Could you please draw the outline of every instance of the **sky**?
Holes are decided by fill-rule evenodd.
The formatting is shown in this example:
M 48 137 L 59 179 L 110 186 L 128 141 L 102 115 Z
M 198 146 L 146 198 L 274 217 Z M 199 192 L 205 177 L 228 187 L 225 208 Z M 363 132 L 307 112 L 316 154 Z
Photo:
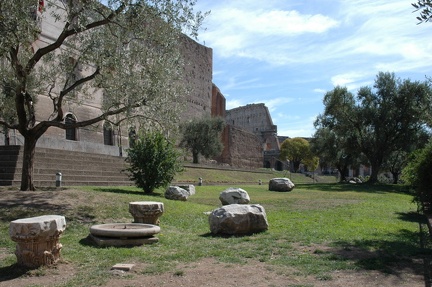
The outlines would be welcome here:
M 225 97 L 227 110 L 253 103 L 264 103 L 269 109 L 273 122 L 278 128 L 278 136 L 301 137 L 311 137 L 315 131 L 313 123 L 318 115 L 325 110 L 322 101 L 326 92 L 332 90 L 336 85 L 344 86 L 354 93 L 362 86 L 372 86 L 378 72 L 394 72 L 397 78 L 425 81 L 427 76 L 432 76 L 432 23 L 419 24 L 416 18 L 419 14 L 411 4 L 416 0 L 305 0 L 301 1 L 285 0 L 216 0 L 198 0 L 195 8 L 199 11 L 210 11 L 199 33 L 198 42 L 213 49 L 213 81 Z

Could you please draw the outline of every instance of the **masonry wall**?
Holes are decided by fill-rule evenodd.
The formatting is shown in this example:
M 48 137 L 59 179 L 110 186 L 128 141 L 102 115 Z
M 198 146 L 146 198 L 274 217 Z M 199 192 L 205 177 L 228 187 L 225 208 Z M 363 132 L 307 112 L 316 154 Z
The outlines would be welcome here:
M 254 133 L 260 136 L 264 132 L 271 131 L 275 133 L 277 132 L 277 127 L 273 123 L 269 112 L 267 107 L 262 103 L 257 104 L 251 104 L 226 111 L 226 122 L 231 125 L 239 127 L 252 133 Z
M 224 147 L 223 151 L 220 157 L 215 158 L 218 162 L 228 164 L 235 167 L 246 168 L 258 168 L 262 167 L 263 161 L 263 153 L 260 138 L 254 134 L 230 125 L 227 125 L 224 130 L 222 135 Z
M 185 63 L 183 76 L 181 80 L 190 90 L 189 95 L 186 95 L 186 105 L 184 115 L 182 118 L 184 120 L 211 114 L 212 104 L 212 91 L 213 87 L 212 78 L 212 61 L 213 53 L 212 49 L 200 44 L 185 35 L 181 37 L 182 48 L 181 48 Z
M 181 120 L 185 120 L 196 117 L 200 117 L 206 114 L 210 115 L 212 111 L 213 83 L 212 82 L 212 49 L 198 43 L 184 35 L 180 37 L 181 50 L 184 60 L 183 74 L 180 80 L 189 89 L 189 93 L 183 95 L 185 100 L 180 103 L 184 109 L 180 116 Z M 113 127 L 113 142 L 116 147 L 104 145 L 103 129 L 104 121 L 94 125 L 77 129 L 77 141 L 66 140 L 66 134 L 65 130 L 57 128 L 52 128 L 48 129 L 41 139 L 39 143 L 49 143 L 50 148 L 67 149 L 78 149 L 84 151 L 112 154 L 115 150 L 119 151 L 129 146 L 129 128 L 126 124 L 120 127 Z M 79 121 L 90 119 L 100 114 L 103 97 L 102 92 L 95 90 L 93 97 L 90 99 L 86 99 L 79 105 L 69 104 L 65 104 L 64 109 L 64 114 L 71 113 Z M 54 19 L 50 11 L 44 11 L 41 20 L 41 33 L 39 38 L 32 44 L 34 51 L 49 44 L 58 37 L 63 27 L 64 23 Z M 52 100 L 46 95 L 38 95 L 38 101 L 36 105 L 36 121 L 40 121 L 48 119 L 53 111 Z M 23 142 L 17 131 L 10 131 L 9 135 L 13 137 L 12 142 L 22 144 Z M 4 135 L 0 134 L 0 144 L 4 143 Z M 77 142 L 85 143 L 87 144 L 77 144 Z M 55 0 L 49 2 L 57 3 Z
M 214 117 L 218 116 L 219 117 L 225 118 L 226 114 L 226 100 L 225 98 L 219 89 L 215 84 L 213 84 L 212 91 L 212 96 L 211 115 Z

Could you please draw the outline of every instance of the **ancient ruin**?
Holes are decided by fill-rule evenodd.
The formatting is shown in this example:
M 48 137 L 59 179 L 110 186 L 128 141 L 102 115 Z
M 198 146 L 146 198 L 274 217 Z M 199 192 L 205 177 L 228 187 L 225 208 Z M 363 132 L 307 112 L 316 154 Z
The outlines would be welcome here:
M 59 240 L 66 227 L 66 221 L 64 216 L 54 215 L 46 215 L 15 220 L 10 223 L 9 232 L 10 238 L 17 243 L 15 252 L 18 264 L 30 268 L 36 268 L 42 266 L 49 266 L 55 264 L 59 260 L 62 247 L 62 245 Z
M 162 202 L 146 201 L 139 201 L 135 202 L 129 202 L 129 211 L 134 218 L 134 223 L 145 223 L 150 224 L 159 225 L 160 222 L 159 217 L 163 215 L 164 209 L 164 205 Z

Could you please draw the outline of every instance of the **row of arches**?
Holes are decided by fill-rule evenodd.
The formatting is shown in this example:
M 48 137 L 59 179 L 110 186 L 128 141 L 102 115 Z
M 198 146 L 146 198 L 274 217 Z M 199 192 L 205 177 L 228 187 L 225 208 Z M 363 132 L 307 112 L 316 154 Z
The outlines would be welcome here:
M 78 141 L 79 139 L 78 129 L 74 127 L 68 127 L 68 125 L 71 125 L 77 122 L 77 118 L 71 113 L 70 113 L 65 116 L 65 120 L 64 120 L 66 127 L 65 132 L 65 136 L 67 140 Z M 104 145 L 108 145 L 113 146 L 114 144 L 114 138 L 115 136 L 113 128 L 111 123 L 107 122 L 106 121 L 103 125 L 103 137 Z

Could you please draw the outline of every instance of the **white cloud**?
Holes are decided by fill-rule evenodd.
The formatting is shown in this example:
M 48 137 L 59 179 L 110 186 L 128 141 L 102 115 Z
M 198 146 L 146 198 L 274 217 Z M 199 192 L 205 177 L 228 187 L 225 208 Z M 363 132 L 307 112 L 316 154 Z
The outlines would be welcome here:
M 285 97 L 281 97 L 279 98 L 275 98 L 268 100 L 268 99 L 261 101 L 260 102 L 264 103 L 268 108 L 270 112 L 276 110 L 274 109 L 279 108 L 284 104 L 286 104 L 294 101 L 294 99 L 293 98 Z
M 322 109 L 322 96 L 335 85 L 346 86 L 352 93 L 362 86 L 372 86 L 378 71 L 400 73 L 404 76 L 421 78 L 430 73 L 432 58 L 431 24 L 417 25 L 416 14 L 409 0 L 346 0 L 334 1 L 328 0 L 298 1 L 250 0 L 236 1 L 228 0 L 208 1 L 200 0 L 212 10 L 211 16 L 206 21 L 209 30 L 201 34 L 207 45 L 213 49 L 214 65 L 218 72 L 214 73 L 214 80 L 227 99 L 227 108 L 233 108 L 251 103 L 265 103 L 274 114 L 281 135 L 294 136 L 308 136 L 314 133 L 313 121 L 307 118 L 312 113 L 319 114 Z M 284 98 L 289 94 L 293 98 Z
M 241 101 L 237 99 L 233 99 L 235 100 L 227 100 L 226 103 L 226 108 L 227 110 L 235 108 L 246 105 Z
M 315 35 L 326 32 L 333 28 L 338 26 L 339 22 L 333 18 L 320 14 L 302 14 L 298 11 L 292 10 L 273 9 L 264 5 L 267 9 L 254 9 L 247 5 L 243 5 L 239 8 L 229 2 L 229 4 L 224 2 L 225 6 L 221 5 L 215 7 L 207 20 L 208 26 L 208 30 L 201 33 L 200 37 L 208 45 L 214 48 L 220 56 L 225 57 L 235 56 L 239 57 L 255 59 L 274 64 L 280 64 L 287 63 L 293 60 L 290 55 L 291 51 L 296 45 L 288 44 L 297 42 L 297 37 L 306 34 L 311 34 Z

